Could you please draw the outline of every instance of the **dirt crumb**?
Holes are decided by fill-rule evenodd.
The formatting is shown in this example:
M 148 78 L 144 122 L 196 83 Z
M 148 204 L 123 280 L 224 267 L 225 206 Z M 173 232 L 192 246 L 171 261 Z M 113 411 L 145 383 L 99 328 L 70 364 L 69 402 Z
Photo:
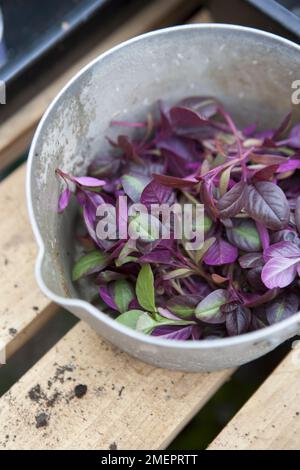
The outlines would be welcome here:
M 74 389 L 74 393 L 77 398 L 82 398 L 87 392 L 87 386 L 83 384 L 77 384 Z
M 11 336 L 15 336 L 17 333 L 17 329 L 13 328 L 9 328 L 9 330 L 8 331 Z
M 48 426 L 49 422 L 49 416 L 45 413 L 44 412 L 35 416 L 36 424 L 36 428 L 39 428 Z
M 60 383 L 64 383 L 65 379 L 65 373 L 68 372 L 72 372 L 74 371 L 74 367 L 70 365 L 66 365 L 62 366 L 58 366 L 56 369 L 55 374 L 53 378 L 53 381 L 59 381 Z
M 117 450 L 118 449 L 117 446 L 116 442 L 114 442 L 109 445 L 109 450 Z
M 40 384 L 36 384 L 33 388 L 32 387 L 28 393 L 29 398 L 33 401 L 38 403 L 42 396 L 42 393 Z

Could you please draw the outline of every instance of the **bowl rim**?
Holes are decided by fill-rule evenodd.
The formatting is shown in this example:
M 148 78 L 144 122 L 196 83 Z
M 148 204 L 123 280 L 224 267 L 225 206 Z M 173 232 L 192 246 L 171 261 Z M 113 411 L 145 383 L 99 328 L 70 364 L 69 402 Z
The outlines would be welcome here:
M 118 51 L 137 42 L 155 36 L 175 33 L 184 30 L 211 30 L 216 29 L 231 32 L 237 32 L 251 34 L 269 39 L 295 49 L 300 53 L 300 45 L 277 35 L 259 29 L 222 23 L 201 23 L 175 26 L 159 29 L 136 36 L 113 47 L 98 56 L 77 72 L 65 85 L 48 106 L 41 119 L 34 134 L 28 155 L 26 177 L 26 199 L 29 218 L 38 247 L 38 252 L 35 265 L 35 274 L 37 282 L 42 292 L 52 301 L 66 308 L 81 308 L 90 315 L 120 333 L 133 340 L 149 345 L 169 349 L 197 350 L 223 348 L 268 340 L 272 345 L 272 338 L 274 334 L 274 345 L 278 345 L 275 335 L 292 326 L 300 328 L 300 311 L 285 320 L 256 331 L 246 333 L 236 336 L 210 340 L 189 341 L 165 339 L 135 331 L 117 322 L 87 301 L 79 298 L 70 298 L 59 296 L 48 288 L 42 277 L 42 266 L 46 251 L 43 239 L 41 235 L 35 218 L 32 201 L 31 184 L 32 167 L 34 163 L 35 149 L 46 120 L 56 104 L 68 89 L 83 75 L 97 63 Z

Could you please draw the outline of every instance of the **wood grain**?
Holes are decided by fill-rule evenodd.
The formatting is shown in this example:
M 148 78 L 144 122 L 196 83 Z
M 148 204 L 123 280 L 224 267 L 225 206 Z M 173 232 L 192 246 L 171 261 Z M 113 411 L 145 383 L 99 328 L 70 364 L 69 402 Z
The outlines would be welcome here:
M 207 8 L 203 8 L 201 9 L 189 19 L 188 23 L 190 24 L 203 23 L 211 23 L 214 21 L 209 9 Z
M 55 96 L 72 77 L 83 67 L 103 52 L 117 44 L 142 33 L 148 31 L 161 27 L 172 25 L 190 13 L 200 1 L 194 0 L 187 2 L 184 0 L 170 0 L 166 1 L 156 0 L 140 11 L 122 26 L 108 36 L 97 45 L 85 53 L 83 57 L 79 58 L 76 63 L 70 65 L 64 73 L 60 74 L 58 78 L 51 82 L 46 84 L 44 89 L 3 123 L 0 126 L 0 171 L 18 157 L 29 145 L 36 126 L 42 115 Z
M 0 309 L 0 341 L 6 348 L 7 358 L 44 324 L 54 312 L 55 308 L 41 293 L 36 283 L 34 275 L 34 265 L 36 254 L 36 246 L 28 219 L 25 198 L 25 167 L 24 165 L 0 184 L 0 205 L 1 209 L 0 228 L 0 272 L 1 286 Z
M 298 341 L 297 348 L 290 353 L 275 370 L 223 430 L 210 446 L 210 450 L 225 450 L 229 449 L 240 450 L 252 450 L 256 449 L 267 450 L 300 450 L 300 342 Z
M 229 377 L 230 371 L 201 374 L 190 374 L 154 368 L 130 357 L 102 340 L 97 334 L 81 321 L 16 384 L 0 400 L 0 449 L 108 449 L 115 446 L 119 449 L 158 449 L 165 448 L 198 410 L 224 381 Z M 79 384 L 87 387 L 87 393 L 80 398 L 76 398 L 75 389 Z M 37 423 L 46 425 L 37 428 Z

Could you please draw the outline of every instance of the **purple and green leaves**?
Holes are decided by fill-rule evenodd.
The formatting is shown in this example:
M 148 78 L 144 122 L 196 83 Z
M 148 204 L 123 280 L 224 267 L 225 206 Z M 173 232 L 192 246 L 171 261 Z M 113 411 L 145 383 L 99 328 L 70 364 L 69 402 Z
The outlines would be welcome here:
M 228 302 L 228 294 L 226 290 L 221 289 L 217 289 L 204 298 L 197 306 L 195 310 L 195 314 L 197 319 L 203 321 L 201 322 L 216 324 L 222 323 L 226 321 L 226 316 L 224 312 L 221 307 Z
M 72 277 L 75 283 L 84 277 L 99 294 L 98 306 L 121 324 L 142 333 L 165 340 L 195 341 L 239 335 L 274 324 L 295 314 L 299 306 L 297 291 L 299 287 L 300 259 L 300 124 L 296 123 L 287 135 L 291 114 L 287 115 L 278 126 L 259 133 L 253 123 L 241 130 L 220 102 L 213 97 L 193 96 L 182 99 L 172 107 L 162 101 L 158 103 L 159 113 L 154 117 L 150 114 L 141 121 L 113 121 L 113 125 L 121 128 L 120 136 L 113 140 L 107 136 L 112 151 L 98 154 L 88 167 L 87 175 L 71 175 L 57 168 L 56 173 L 64 184 L 58 200 L 58 212 L 63 213 L 72 201 L 72 210 L 77 202 L 79 210 L 80 227 L 73 236 L 85 251 L 73 266 Z M 170 215 L 176 205 L 184 211 L 186 203 L 193 206 L 202 205 L 204 216 L 203 222 L 187 220 L 183 225 L 193 228 L 194 235 L 201 231 L 203 243 L 193 250 L 188 249 L 187 234 L 177 237 L 175 232 L 179 219 L 177 212 Z M 97 229 L 100 218 L 97 208 L 107 202 L 117 217 L 117 231 L 112 239 L 102 239 Z M 167 220 L 160 210 L 163 206 L 170 211 Z M 122 205 L 120 197 L 128 202 L 126 208 Z M 147 211 L 136 209 L 136 203 Z
M 270 246 L 264 253 L 264 257 L 266 261 L 261 274 L 262 280 L 266 286 L 270 289 L 277 287 L 283 288 L 292 283 L 296 276 L 300 271 L 300 248 L 292 242 L 287 241 L 283 241 Z
M 265 308 L 266 313 L 266 317 L 270 325 L 278 322 L 288 318 L 293 315 L 298 311 L 299 305 L 299 297 L 292 293 L 288 295 L 284 294 L 278 297 L 273 301 L 267 304 Z
M 88 275 L 99 272 L 104 269 L 108 265 L 109 261 L 109 256 L 105 253 L 99 250 L 95 250 L 87 254 L 82 256 L 75 264 L 72 271 L 72 277 L 73 281 L 76 281 L 82 277 Z
M 255 252 L 260 251 L 262 247 L 261 242 L 257 228 L 255 223 L 250 219 L 232 219 L 232 226 L 229 226 L 226 230 L 227 237 L 230 243 L 240 250 L 247 252 Z

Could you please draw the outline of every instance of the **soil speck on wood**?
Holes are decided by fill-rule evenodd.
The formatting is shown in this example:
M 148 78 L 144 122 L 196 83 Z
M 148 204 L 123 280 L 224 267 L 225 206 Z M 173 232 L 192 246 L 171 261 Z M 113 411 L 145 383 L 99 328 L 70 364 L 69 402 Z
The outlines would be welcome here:
M 41 413 L 35 416 L 36 424 L 36 428 L 39 428 L 48 426 L 49 420 L 49 416 L 45 413 Z
M 8 331 L 11 336 L 15 336 L 17 333 L 17 329 L 13 328 L 9 328 L 9 330 Z
M 37 384 L 37 385 L 30 389 L 30 392 L 29 390 L 28 394 L 29 397 L 32 401 L 37 402 L 40 400 L 41 396 L 41 388 L 39 384 Z
M 87 392 L 87 386 L 82 384 L 77 384 L 74 389 L 74 393 L 77 398 L 82 398 Z

